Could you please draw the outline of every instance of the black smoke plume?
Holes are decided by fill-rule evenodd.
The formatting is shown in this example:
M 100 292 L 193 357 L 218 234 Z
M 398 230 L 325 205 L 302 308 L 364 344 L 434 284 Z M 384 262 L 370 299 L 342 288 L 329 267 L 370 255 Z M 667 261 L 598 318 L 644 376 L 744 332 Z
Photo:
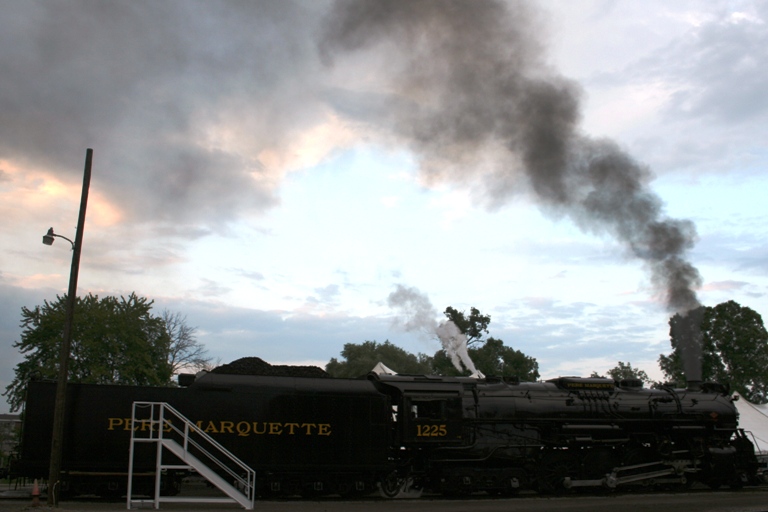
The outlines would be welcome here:
M 548 214 L 570 217 L 582 230 L 612 236 L 649 268 L 652 284 L 671 312 L 684 313 L 699 306 L 695 290 L 701 283 L 701 275 L 685 256 L 696 240 L 694 223 L 666 217 L 661 199 L 648 187 L 653 174 L 612 141 L 591 138 L 579 131 L 581 90 L 574 84 L 546 66 L 538 32 L 543 29 L 531 4 L 519 2 L 429 0 L 371 1 L 344 0 L 336 2 L 320 44 L 321 55 L 329 66 L 344 58 L 372 56 L 385 67 L 367 81 L 380 83 L 381 94 L 374 118 L 362 119 L 394 134 L 418 155 L 421 171 L 428 180 L 447 180 L 471 186 L 480 182 L 487 206 L 498 207 L 522 190 L 527 190 Z

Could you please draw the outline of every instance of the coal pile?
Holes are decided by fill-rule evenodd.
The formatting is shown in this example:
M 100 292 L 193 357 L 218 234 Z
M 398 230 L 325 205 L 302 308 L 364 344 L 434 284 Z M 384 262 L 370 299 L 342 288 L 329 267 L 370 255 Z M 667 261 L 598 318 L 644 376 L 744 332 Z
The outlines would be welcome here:
M 277 376 L 321 378 L 329 378 L 332 376 L 317 366 L 301 366 L 279 365 L 272 365 L 257 357 L 244 357 L 227 364 L 215 368 L 210 372 L 219 374 L 240 375 Z

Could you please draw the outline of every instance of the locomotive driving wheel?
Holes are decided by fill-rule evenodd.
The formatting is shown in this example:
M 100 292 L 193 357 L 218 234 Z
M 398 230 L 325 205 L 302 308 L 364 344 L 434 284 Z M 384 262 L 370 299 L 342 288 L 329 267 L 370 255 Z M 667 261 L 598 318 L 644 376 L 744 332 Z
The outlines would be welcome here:
M 393 471 L 380 480 L 381 493 L 388 498 L 394 498 L 404 489 L 407 483 L 407 477 L 400 475 L 397 471 Z
M 567 483 L 568 479 L 575 479 L 578 477 L 579 465 L 577 457 L 565 450 L 548 450 L 541 458 L 537 472 L 537 478 L 538 488 L 540 492 L 552 494 L 565 494 L 569 489 Z

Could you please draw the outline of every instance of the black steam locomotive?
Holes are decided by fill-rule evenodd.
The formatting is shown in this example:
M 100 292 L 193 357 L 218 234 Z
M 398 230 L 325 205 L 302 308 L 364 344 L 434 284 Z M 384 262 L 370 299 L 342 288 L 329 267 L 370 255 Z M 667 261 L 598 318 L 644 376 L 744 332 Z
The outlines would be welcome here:
M 752 443 L 738 426 L 738 413 L 725 387 L 704 383 L 693 389 L 646 389 L 640 381 L 568 377 L 533 383 L 489 377 L 483 379 L 371 374 L 365 379 L 343 379 L 231 375 L 204 373 L 180 388 L 164 388 L 69 384 L 62 484 L 62 492 L 124 495 L 131 433 L 154 428 L 132 418 L 132 404 L 137 401 L 166 402 L 189 419 L 198 431 L 208 434 L 256 471 L 257 495 L 352 495 L 380 490 L 389 497 L 406 488 L 461 496 L 477 492 L 505 495 L 528 489 L 554 494 L 577 488 L 610 489 L 644 485 L 685 486 L 697 481 L 716 487 L 756 483 L 758 465 Z M 55 383 L 31 382 L 28 389 L 22 444 L 15 475 L 44 479 L 47 474 Z M 147 476 L 133 490 L 153 492 L 155 449 L 134 452 L 133 473 Z M 167 468 L 160 481 L 165 493 L 175 493 L 185 472 Z

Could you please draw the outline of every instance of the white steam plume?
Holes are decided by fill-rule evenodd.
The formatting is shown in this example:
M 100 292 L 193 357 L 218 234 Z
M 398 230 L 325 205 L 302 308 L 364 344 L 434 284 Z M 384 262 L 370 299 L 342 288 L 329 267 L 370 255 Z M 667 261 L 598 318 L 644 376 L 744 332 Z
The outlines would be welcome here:
M 482 378 L 483 374 L 477 370 L 468 353 L 467 338 L 451 320 L 438 322 L 437 318 L 439 315 L 427 296 L 414 287 L 408 287 L 398 284 L 387 300 L 389 306 L 398 312 L 401 325 L 407 332 L 417 332 L 427 337 L 437 336 L 456 369 L 460 371 L 469 370 L 473 376 Z

